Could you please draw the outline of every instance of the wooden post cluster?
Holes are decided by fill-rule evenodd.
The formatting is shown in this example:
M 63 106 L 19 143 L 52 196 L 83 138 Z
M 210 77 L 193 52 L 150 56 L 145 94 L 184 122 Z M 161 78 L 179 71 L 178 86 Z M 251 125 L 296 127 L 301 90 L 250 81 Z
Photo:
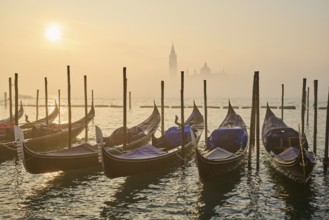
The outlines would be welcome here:
M 314 124 L 313 141 L 313 150 L 314 154 L 316 154 L 317 148 L 317 118 L 318 102 L 318 80 L 314 80 Z
M 164 133 L 164 82 L 162 79 L 161 84 L 161 132 L 163 136 Z
M 181 96 L 181 126 L 182 132 L 181 136 L 182 144 L 182 155 L 184 158 L 185 154 L 185 144 L 184 142 L 185 138 L 184 129 L 185 125 L 184 118 L 184 71 L 181 71 L 181 88 L 180 92 Z
M 127 148 L 126 147 L 127 141 L 127 82 L 126 71 L 126 67 L 123 67 L 123 149 Z
M 207 107 L 207 82 L 208 81 L 204 80 L 204 108 L 205 124 L 205 143 L 207 143 L 208 133 L 208 127 L 207 120 L 208 122 Z

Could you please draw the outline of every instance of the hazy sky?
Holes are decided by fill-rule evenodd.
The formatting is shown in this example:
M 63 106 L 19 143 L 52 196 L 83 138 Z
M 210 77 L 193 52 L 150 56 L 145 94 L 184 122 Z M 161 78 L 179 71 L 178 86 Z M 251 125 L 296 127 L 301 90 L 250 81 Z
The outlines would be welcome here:
M 208 0 L 204 1 L 188 0 L 141 0 L 135 1 L 120 0 L 116 1 L 104 0 L 59 0 L 53 1 L 28 0 L 0 0 L 0 85 L 2 94 L 8 90 L 8 77 L 14 77 L 14 73 L 19 73 L 20 93 L 35 96 L 37 88 L 43 95 L 44 89 L 44 77 L 48 78 L 49 95 L 57 95 L 57 90 L 61 89 L 66 96 L 66 66 L 71 65 L 72 96 L 83 97 L 83 75 L 88 75 L 88 90 L 93 89 L 96 97 L 122 97 L 122 67 L 127 66 L 128 85 L 134 96 L 156 98 L 160 97 L 160 81 L 164 79 L 168 96 L 179 97 L 179 76 L 174 83 L 168 80 L 169 69 L 168 65 L 171 46 L 173 41 L 177 54 L 179 71 L 199 72 L 206 61 L 213 72 L 226 72 L 225 76 L 208 80 L 208 97 L 250 97 L 254 70 L 260 71 L 260 91 L 262 97 L 281 97 L 281 84 L 285 84 L 285 93 L 287 97 L 297 97 L 301 95 L 302 78 L 306 77 L 312 91 L 314 78 L 319 80 L 319 96 L 327 97 L 329 81 L 329 0 L 280 0 L 234 1 Z M 202 78 L 191 82 L 187 79 L 185 96 L 190 98 L 203 91 Z M 58 40 L 48 39 L 45 35 L 46 29 L 52 24 L 57 24 L 61 35 Z

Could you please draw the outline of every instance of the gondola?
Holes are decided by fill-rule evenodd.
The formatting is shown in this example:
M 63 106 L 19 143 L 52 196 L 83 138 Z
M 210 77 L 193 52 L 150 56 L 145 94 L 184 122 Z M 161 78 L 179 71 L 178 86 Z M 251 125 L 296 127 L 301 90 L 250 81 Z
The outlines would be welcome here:
M 43 125 L 46 124 L 48 118 L 48 123 L 52 123 L 55 120 L 59 113 L 59 110 L 56 102 L 53 112 L 51 112 L 48 116 L 38 120 L 32 122 L 28 122 L 18 125 L 23 129 L 25 129 L 25 133 L 32 133 L 26 129 L 31 129 L 35 126 Z M 13 141 L 13 124 L 11 123 L 7 123 L 9 124 L 0 124 L 0 129 L 1 127 L 4 129 L 0 130 L 0 141 L 3 142 L 8 142 Z M 23 114 L 23 112 L 24 111 L 20 110 L 21 113 L 19 115 Z M 22 106 L 21 109 L 23 109 Z
M 127 151 L 109 151 L 104 145 L 101 152 L 103 169 L 106 176 L 110 178 L 114 178 L 124 176 L 132 176 L 141 173 L 160 170 L 166 167 L 171 167 L 178 162 L 182 161 L 182 147 L 181 145 L 182 141 L 181 136 L 182 138 L 180 127 L 171 127 L 160 138 L 152 138 L 152 145 L 147 145 Z M 191 138 L 195 138 L 198 143 L 204 127 L 203 121 L 203 117 L 195 104 L 192 113 L 186 121 L 184 130 L 185 136 L 184 145 L 184 153 L 187 154 L 191 153 L 194 145 L 192 143 Z M 98 127 L 96 130 L 96 136 L 102 137 L 101 131 Z M 189 134 L 194 136 L 192 137 L 188 137 Z M 98 142 L 102 142 L 99 138 Z
M 243 164 L 245 155 L 247 150 L 248 140 L 248 135 L 245 124 L 243 120 L 234 110 L 229 101 L 228 111 L 225 118 L 218 128 L 214 130 L 206 142 L 206 147 L 202 150 L 196 147 L 196 155 L 197 163 L 199 174 L 202 180 L 213 179 L 224 175 L 234 170 Z
M 10 119 L 10 117 L 9 117 L 5 119 L 0 120 L 0 142 L 2 142 L 6 140 L 12 136 L 13 136 L 13 127 L 15 120 L 15 116 L 12 116 L 12 122 Z M 24 113 L 24 109 L 22 103 L 20 104 L 20 108 L 18 112 L 18 120 L 22 117 Z
M 315 165 L 316 161 L 314 153 L 309 151 L 308 148 L 309 148 L 306 137 L 284 123 L 283 120 L 275 116 L 268 105 L 262 129 L 262 137 L 264 146 L 267 153 L 267 158 L 270 165 L 278 172 L 282 174 L 292 180 L 302 183 L 307 183 L 311 175 L 313 169 Z
M 22 159 L 26 170 L 31 173 L 35 174 L 42 173 L 60 171 L 65 171 L 79 169 L 99 167 L 100 169 L 101 165 L 98 161 L 97 145 L 93 145 L 86 143 L 80 144 L 71 148 L 56 150 L 57 151 L 42 152 L 42 153 L 33 151 L 23 143 L 22 141 L 18 151 Z M 154 133 L 157 129 L 160 122 L 160 115 L 158 110 L 156 106 L 154 106 L 154 109 L 151 115 L 143 122 L 138 125 L 145 133 L 146 136 L 149 136 Z M 18 130 L 17 132 L 19 139 L 23 139 L 23 134 Z
M 25 129 L 31 128 L 36 125 L 42 124 L 46 124 L 48 120 L 48 123 L 51 123 L 56 119 L 59 114 L 59 109 L 57 105 L 57 103 L 55 103 L 55 107 L 54 109 L 48 116 L 32 122 L 27 122 L 23 124 L 20 125 L 20 128 Z
M 24 113 L 24 109 L 22 103 L 20 103 L 20 107 L 18 111 L 18 120 L 22 117 Z M 9 124 L 11 121 L 10 122 L 10 117 L 0 120 L 0 126 L 3 125 Z M 15 121 L 15 115 L 12 116 L 12 121 Z
M 46 126 L 42 126 L 38 128 L 35 128 L 28 132 L 24 132 L 24 136 L 26 136 L 25 145 L 29 147 L 30 149 L 35 151 L 42 152 L 48 151 L 52 149 L 57 148 L 62 144 L 68 142 L 69 134 L 69 124 L 50 124 Z M 72 123 L 71 126 L 71 138 L 74 139 L 84 130 L 85 126 L 85 119 L 88 123 L 94 118 L 95 114 L 94 106 L 92 106 L 88 114 L 84 117 L 79 120 Z M 16 149 L 15 140 L 10 142 L 0 142 L 0 161 L 14 157 L 16 154 Z

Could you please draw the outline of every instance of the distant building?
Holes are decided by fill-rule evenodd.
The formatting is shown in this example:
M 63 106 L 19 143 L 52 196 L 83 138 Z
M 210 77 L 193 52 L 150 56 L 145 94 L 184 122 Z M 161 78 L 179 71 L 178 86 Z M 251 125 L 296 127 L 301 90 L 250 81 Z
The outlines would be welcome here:
M 205 62 L 204 66 L 201 68 L 200 73 L 202 75 L 210 75 L 211 73 L 211 71 L 206 62 Z
M 200 72 L 197 72 L 197 70 L 195 68 L 192 74 L 192 72 L 190 73 L 188 68 L 186 68 L 185 74 L 186 76 L 191 78 L 195 78 L 214 77 L 218 77 L 218 76 L 222 77 L 228 75 L 224 72 L 224 68 L 222 72 L 212 72 L 206 61 L 202 67 L 201 66 Z M 177 67 L 177 56 L 175 51 L 174 44 L 172 44 L 171 51 L 169 57 L 169 73 L 170 77 L 175 78 L 176 78 L 178 74 Z
M 174 46 L 172 43 L 171 53 L 170 51 L 169 60 L 169 73 L 170 77 L 176 77 L 177 75 L 177 57 L 175 51 Z

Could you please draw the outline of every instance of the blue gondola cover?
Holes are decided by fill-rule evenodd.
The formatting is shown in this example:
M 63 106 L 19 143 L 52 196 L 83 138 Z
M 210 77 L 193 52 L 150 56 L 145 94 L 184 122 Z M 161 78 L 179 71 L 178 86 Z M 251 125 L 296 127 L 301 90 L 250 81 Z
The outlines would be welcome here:
M 207 146 L 209 149 L 213 149 L 217 147 L 220 147 L 231 152 L 235 152 L 241 148 L 245 147 L 247 142 L 247 134 L 246 130 L 241 128 L 242 127 L 234 127 L 232 128 L 218 128 L 212 132 L 210 136 L 207 140 Z
M 181 131 L 181 127 L 173 126 L 174 127 L 170 127 L 165 133 L 164 136 L 167 142 L 173 147 L 175 147 L 181 145 L 181 139 L 182 135 Z M 189 126 L 185 126 L 184 129 L 184 133 L 186 140 L 189 140 L 191 138 L 190 131 L 191 127 Z

